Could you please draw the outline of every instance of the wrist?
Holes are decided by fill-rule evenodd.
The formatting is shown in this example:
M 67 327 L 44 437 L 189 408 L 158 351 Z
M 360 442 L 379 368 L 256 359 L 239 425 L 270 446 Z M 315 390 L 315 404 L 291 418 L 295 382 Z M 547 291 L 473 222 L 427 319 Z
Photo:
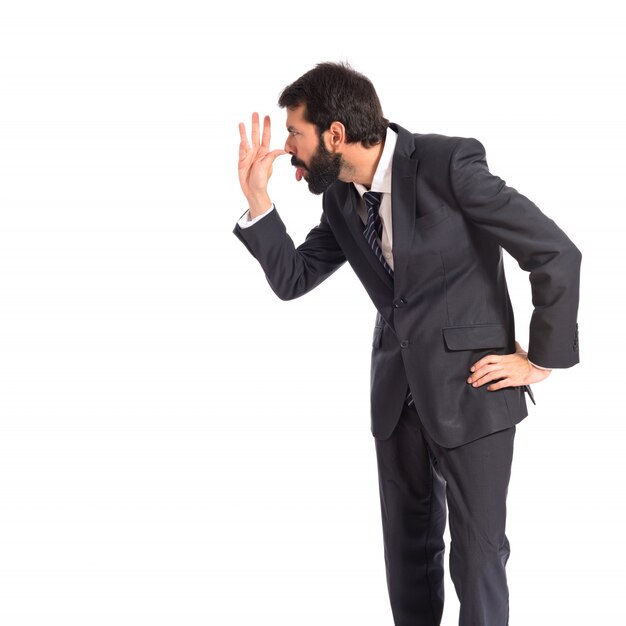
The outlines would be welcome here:
M 267 212 L 272 207 L 272 203 L 268 194 L 264 192 L 247 198 L 249 205 L 250 218 L 253 219 Z

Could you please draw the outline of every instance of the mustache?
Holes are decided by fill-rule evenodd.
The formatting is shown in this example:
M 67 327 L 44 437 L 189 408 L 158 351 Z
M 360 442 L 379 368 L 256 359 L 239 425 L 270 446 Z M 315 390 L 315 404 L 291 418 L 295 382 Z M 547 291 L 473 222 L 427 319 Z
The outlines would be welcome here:
M 291 161 L 292 166 L 299 167 L 303 167 L 301 168 L 307 169 L 306 164 L 302 161 L 298 159 L 294 156 L 292 156 Z

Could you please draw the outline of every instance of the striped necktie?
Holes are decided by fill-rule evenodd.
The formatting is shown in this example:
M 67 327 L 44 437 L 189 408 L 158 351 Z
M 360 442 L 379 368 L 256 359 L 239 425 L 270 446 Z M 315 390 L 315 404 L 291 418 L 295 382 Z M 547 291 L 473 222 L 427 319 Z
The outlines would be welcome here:
M 379 214 L 379 208 L 381 200 L 381 193 L 369 191 L 364 193 L 363 197 L 367 210 L 367 223 L 364 229 L 364 235 L 374 253 L 392 279 L 394 275 L 393 269 L 386 262 L 379 243 L 382 237 L 382 224 Z M 405 402 L 410 406 L 413 404 L 413 398 L 409 389 Z
M 364 229 L 364 235 L 368 243 L 379 261 L 383 266 L 389 275 L 393 278 L 393 270 L 386 262 L 379 243 L 382 235 L 382 224 L 379 214 L 379 208 L 381 200 L 381 193 L 369 191 L 364 193 L 363 197 L 367 210 L 367 222 Z

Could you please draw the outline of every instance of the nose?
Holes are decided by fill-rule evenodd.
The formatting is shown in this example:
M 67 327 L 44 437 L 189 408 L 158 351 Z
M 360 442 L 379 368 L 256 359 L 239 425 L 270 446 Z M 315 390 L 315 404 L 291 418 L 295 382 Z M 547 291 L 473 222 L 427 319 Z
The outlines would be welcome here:
M 285 143 L 284 150 L 291 155 L 295 155 L 295 151 L 293 147 L 291 146 L 290 141 L 291 137 L 289 134 Z

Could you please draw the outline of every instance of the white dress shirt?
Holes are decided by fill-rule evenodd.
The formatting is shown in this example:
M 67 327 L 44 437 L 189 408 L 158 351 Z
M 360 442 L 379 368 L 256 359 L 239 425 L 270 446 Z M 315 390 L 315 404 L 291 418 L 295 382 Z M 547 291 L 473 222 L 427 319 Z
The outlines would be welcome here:
M 391 200 L 392 178 L 392 163 L 398 136 L 396 132 L 388 127 L 384 147 L 376 170 L 369 191 L 379 192 L 382 194 L 379 210 L 379 214 L 382 225 L 382 234 L 380 245 L 385 260 L 390 267 L 394 269 L 393 251 L 392 208 Z M 361 184 L 353 183 L 362 199 L 356 210 L 365 226 L 367 222 L 367 210 L 362 196 L 369 190 Z

